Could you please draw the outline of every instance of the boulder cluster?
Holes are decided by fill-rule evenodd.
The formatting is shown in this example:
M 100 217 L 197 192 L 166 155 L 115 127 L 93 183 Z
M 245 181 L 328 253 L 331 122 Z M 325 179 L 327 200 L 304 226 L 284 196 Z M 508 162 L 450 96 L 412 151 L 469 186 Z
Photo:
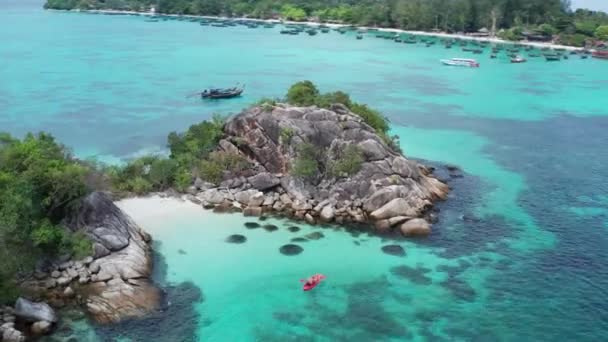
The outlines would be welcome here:
M 160 290 L 153 286 L 150 280 L 152 268 L 151 237 L 142 230 L 113 203 L 111 197 L 105 193 L 95 192 L 85 198 L 78 213 L 65 224 L 73 229 L 82 231 L 92 239 L 95 255 L 81 260 L 72 260 L 69 256 L 59 260 L 54 260 L 40 266 L 32 278 L 23 283 L 22 287 L 28 289 L 30 293 L 42 294 L 49 303 L 57 307 L 73 302 L 85 305 L 92 318 L 101 323 L 115 323 L 129 318 L 140 317 L 158 308 L 160 303 Z
M 249 216 L 259 216 L 265 213 L 280 214 L 312 224 L 333 222 L 339 224 L 351 223 L 370 224 L 383 233 L 397 229 L 407 236 L 429 235 L 431 227 L 425 218 L 436 200 L 446 199 L 449 187 L 434 177 L 431 170 L 418 162 L 408 159 L 392 147 L 357 115 L 351 112 L 344 106 L 337 104 L 328 109 L 314 107 L 295 107 L 283 104 L 271 107 L 253 107 L 230 119 L 225 126 L 223 139 L 219 143 L 218 151 L 238 155 L 247 160 L 250 166 L 247 170 L 236 172 L 225 170 L 221 184 L 215 185 L 198 179 L 188 190 L 190 200 L 208 209 L 219 211 L 238 210 Z M 325 172 L 308 179 L 295 176 L 293 169 L 299 154 L 299 146 L 305 145 L 311 146 L 322 155 L 327 163 L 340 158 L 340 154 L 347 146 L 356 146 L 363 159 L 356 173 L 336 175 Z M 320 168 L 329 168 L 321 161 Z
M 18 298 L 14 307 L 7 307 L 0 308 L 0 341 L 7 342 L 22 342 L 26 341 L 26 336 L 41 336 L 49 333 L 57 322 L 58 318 L 54 310 L 48 304 L 32 302 L 23 298 Z M 18 323 L 19 329 L 16 327 Z

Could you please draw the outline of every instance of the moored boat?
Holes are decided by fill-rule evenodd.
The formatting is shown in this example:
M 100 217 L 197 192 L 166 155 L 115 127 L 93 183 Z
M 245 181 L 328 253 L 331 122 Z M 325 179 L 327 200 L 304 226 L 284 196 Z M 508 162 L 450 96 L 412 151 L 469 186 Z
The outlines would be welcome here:
M 511 59 L 511 63 L 523 63 L 527 62 L 527 60 L 521 56 L 518 55 L 516 56 Z
M 221 89 L 215 88 L 207 89 L 200 93 L 201 98 L 206 99 L 224 99 L 236 97 L 240 96 L 245 89 L 237 87 L 225 89 Z
M 440 60 L 444 65 L 453 66 L 469 67 L 473 68 L 477 68 L 481 65 L 474 59 L 460 58 L 452 58 L 450 59 L 444 59 Z

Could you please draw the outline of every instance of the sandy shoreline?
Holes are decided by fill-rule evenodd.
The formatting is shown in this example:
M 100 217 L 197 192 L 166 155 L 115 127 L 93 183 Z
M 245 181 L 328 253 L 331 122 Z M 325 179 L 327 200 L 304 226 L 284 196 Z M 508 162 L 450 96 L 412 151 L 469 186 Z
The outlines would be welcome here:
M 373 29 L 383 32 L 402 33 L 420 36 L 427 36 L 443 38 L 458 39 L 474 41 L 487 42 L 497 44 L 508 44 L 513 45 L 517 44 L 542 48 L 561 49 L 579 51 L 585 49 L 583 48 L 550 43 L 522 41 L 517 42 L 507 41 L 499 38 L 485 37 L 476 37 L 459 34 L 439 33 L 433 32 L 404 30 L 392 28 L 381 28 L 361 26 L 357 28 L 366 30 Z M 211 16 L 182 15 L 172 14 L 164 14 L 149 12 L 121 11 L 122 10 L 71 10 L 70 12 L 79 12 L 99 14 L 122 14 L 126 15 L 157 16 L 195 18 L 233 20 L 243 20 L 257 22 L 271 23 L 280 24 L 278 23 L 289 24 L 313 25 L 317 26 L 322 23 L 308 21 L 300 22 L 272 19 L 260 19 L 240 17 L 234 18 Z M 329 23 L 324 23 L 323 25 L 333 28 L 352 26 L 352 25 Z M 62 9 L 56 11 L 65 12 Z
M 185 199 L 173 197 L 162 197 L 158 195 L 152 195 L 150 196 L 126 198 L 115 202 L 115 204 L 129 216 L 132 217 L 136 217 L 140 220 L 150 221 L 151 220 L 160 220 L 160 222 L 167 217 L 175 214 L 175 212 L 207 212 L 201 206 Z

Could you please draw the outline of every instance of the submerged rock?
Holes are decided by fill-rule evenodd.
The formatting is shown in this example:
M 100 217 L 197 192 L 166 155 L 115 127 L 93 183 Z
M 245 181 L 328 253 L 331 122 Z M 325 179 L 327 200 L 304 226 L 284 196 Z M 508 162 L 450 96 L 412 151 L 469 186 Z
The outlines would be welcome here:
M 286 244 L 288 245 L 283 245 L 280 249 L 281 254 L 289 256 L 292 256 L 297 255 L 303 252 L 303 248 L 297 245 L 293 244 Z
M 258 223 L 254 222 L 247 222 L 244 224 L 246 228 L 250 229 L 254 229 L 259 228 L 262 226 Z
M 414 268 L 404 265 L 400 265 L 402 266 L 397 266 L 390 269 L 391 273 L 396 276 L 407 279 L 412 282 L 419 285 L 430 285 L 433 281 L 428 277 L 425 274 L 431 271 L 430 269 L 420 267 Z
M 305 235 L 306 238 L 310 240 L 319 240 L 325 237 L 323 233 L 321 232 L 315 232 Z
M 407 237 L 424 236 L 428 236 L 431 232 L 431 227 L 429 223 L 423 219 L 414 219 L 408 221 L 401 225 L 400 229 L 403 235 Z
M 288 231 L 292 232 L 296 233 L 294 232 L 299 232 L 300 230 L 300 228 L 296 226 L 290 226 L 289 228 L 288 226 Z
M 226 240 L 226 242 L 236 244 L 241 244 L 246 242 L 247 240 L 247 238 L 245 236 L 237 234 L 233 234 L 235 235 L 230 235 Z
M 407 254 L 406 253 L 403 247 L 399 245 L 386 245 L 381 248 L 384 253 L 389 255 L 398 256 L 404 256 Z
M 263 226 L 264 230 L 271 232 L 273 232 L 279 229 L 278 228 L 276 225 L 268 224 Z
M 297 238 L 293 238 L 289 241 L 294 242 L 308 242 L 309 240 L 305 238 L 299 237 L 295 237 Z

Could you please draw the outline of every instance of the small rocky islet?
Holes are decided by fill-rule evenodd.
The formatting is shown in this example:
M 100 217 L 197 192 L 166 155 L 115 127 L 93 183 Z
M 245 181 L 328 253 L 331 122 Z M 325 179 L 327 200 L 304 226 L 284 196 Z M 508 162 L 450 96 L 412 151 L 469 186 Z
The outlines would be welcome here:
M 225 171 L 219 184 L 212 184 L 199 179 L 188 190 L 190 199 L 206 208 L 219 208 L 240 211 L 247 216 L 279 215 L 313 224 L 329 223 L 342 224 L 356 223 L 374 227 L 374 231 L 380 233 L 398 232 L 405 236 L 425 236 L 431 233 L 429 214 L 435 202 L 446 199 L 450 187 L 434 177 L 430 168 L 407 158 L 389 144 L 357 115 L 341 104 L 333 104 L 327 109 L 314 106 L 302 107 L 279 103 L 251 107 L 231 118 L 224 125 L 223 134 L 216 151 L 246 159 L 250 167 L 237 172 Z M 351 174 L 332 174 L 327 172 L 309 177 L 295 175 L 294 168 L 300 158 L 302 145 L 308 145 L 328 158 L 316 161 L 321 169 L 330 170 L 332 160 L 338 160 L 348 146 L 355 146 L 361 153 L 362 161 L 357 171 Z M 249 222 L 246 228 L 255 228 Z

